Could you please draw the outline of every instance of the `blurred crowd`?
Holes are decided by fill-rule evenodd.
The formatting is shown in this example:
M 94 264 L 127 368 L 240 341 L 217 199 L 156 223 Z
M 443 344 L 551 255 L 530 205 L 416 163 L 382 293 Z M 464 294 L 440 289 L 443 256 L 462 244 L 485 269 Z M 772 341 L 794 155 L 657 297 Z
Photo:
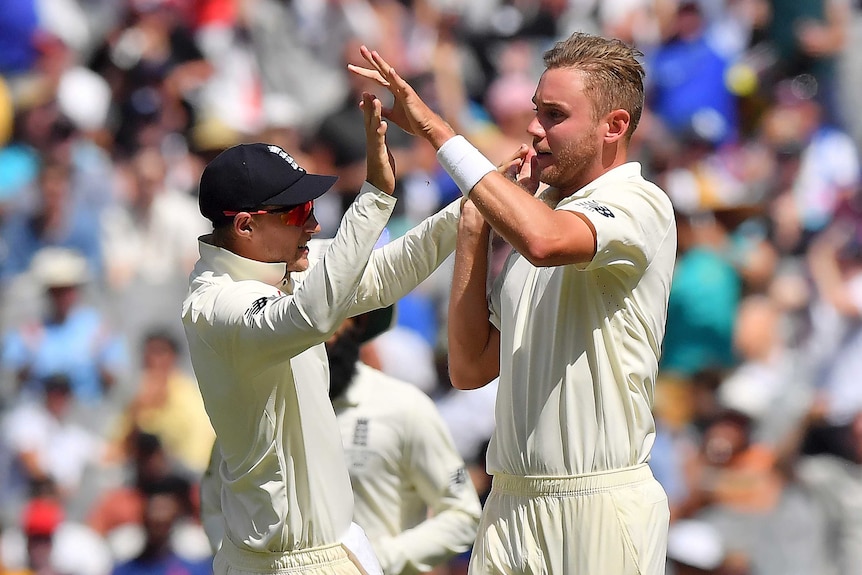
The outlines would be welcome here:
M 348 62 L 358 63 L 361 43 L 379 50 L 454 126 L 497 164 L 512 155 L 526 136 L 543 50 L 577 29 L 617 37 L 640 48 L 647 73 L 647 105 L 632 147 L 646 174 L 668 192 L 677 210 L 679 250 L 655 404 L 658 431 L 650 464 L 671 499 L 668 573 L 854 575 L 862 572 L 862 177 L 860 170 L 862 74 L 862 2 L 844 0 L 0 0 L 0 555 L 0 573 L 79 575 L 211 574 L 211 553 L 198 520 L 197 485 L 214 439 L 190 368 L 178 313 L 200 236 L 211 229 L 197 209 L 197 183 L 204 164 L 222 150 L 239 142 L 264 141 L 281 145 L 309 172 L 337 174 L 340 180 L 314 207 L 327 238 L 365 179 L 365 146 L 358 95 L 372 87 L 345 69 Z M 437 402 L 481 494 L 490 489 L 482 459 L 493 425 L 494 386 L 468 392 L 452 391 L 446 376 L 446 300 L 452 271 L 445 266 L 398 305 L 397 326 L 371 342 L 364 356 L 375 366 L 422 389 Z M 426 142 L 394 129 L 388 136 L 398 165 L 398 209 L 388 231 L 395 237 L 460 194 Z M 464 557 L 438 569 L 441 575 L 464 572 Z M 509 247 L 495 240 L 494 265 L 501 266 Z

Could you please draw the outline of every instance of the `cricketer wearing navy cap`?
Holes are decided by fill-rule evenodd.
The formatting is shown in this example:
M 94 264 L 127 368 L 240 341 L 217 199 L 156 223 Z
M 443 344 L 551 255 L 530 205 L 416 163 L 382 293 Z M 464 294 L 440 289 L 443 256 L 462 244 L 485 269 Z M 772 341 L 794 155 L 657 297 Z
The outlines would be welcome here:
M 220 511 L 207 533 L 224 533 L 213 541 L 219 548 L 214 560 L 215 575 L 232 575 L 236 573 L 342 575 L 380 572 L 368 541 L 352 521 L 354 501 L 337 421 L 328 396 L 329 374 L 324 343 L 346 318 L 391 305 L 432 273 L 453 252 L 460 207 L 458 200 L 381 249 L 373 249 L 394 209 L 395 167 L 387 148 L 380 101 L 365 93 L 361 106 L 365 114 L 367 179 L 321 258 L 310 262 L 308 247 L 320 228 L 311 208 L 312 202 L 329 188 L 336 178 L 306 173 L 281 147 L 251 143 L 228 149 L 210 162 L 201 177 L 200 204 L 202 214 L 213 221 L 213 233 L 199 238 L 200 258 L 192 273 L 182 313 L 191 358 L 206 410 L 217 436 L 210 469 L 203 481 L 204 501 L 217 501 Z
M 207 165 L 202 174 L 200 183 L 199 204 L 201 213 L 215 224 L 228 222 L 236 213 L 247 211 L 257 211 L 262 208 L 276 208 L 300 206 L 312 201 L 330 189 L 337 179 L 337 176 L 311 174 L 301 167 L 290 154 L 278 146 L 264 143 L 238 144 L 222 152 Z M 269 214 L 276 210 L 268 209 Z

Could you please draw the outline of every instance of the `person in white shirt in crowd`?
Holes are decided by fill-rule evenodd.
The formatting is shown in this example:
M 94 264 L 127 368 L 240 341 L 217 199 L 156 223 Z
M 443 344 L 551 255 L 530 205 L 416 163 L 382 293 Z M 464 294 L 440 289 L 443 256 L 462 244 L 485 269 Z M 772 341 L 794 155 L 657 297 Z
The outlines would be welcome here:
M 106 210 L 101 220 L 101 235 L 108 285 L 112 290 L 121 291 L 137 284 L 148 286 L 161 286 L 181 278 L 185 281 L 197 258 L 197 237 L 208 232 L 209 223 L 198 211 L 194 198 L 184 191 L 171 187 L 167 162 L 158 148 L 151 146 L 140 149 L 129 162 L 124 171 L 124 202 Z
M 201 258 L 193 271 L 182 315 L 191 357 L 207 411 L 216 434 L 218 469 L 204 476 L 203 490 L 218 490 L 224 536 L 214 560 L 214 573 L 314 573 L 339 574 L 378 573 L 380 568 L 365 535 L 353 520 L 353 495 L 335 415 L 328 396 L 329 376 L 324 344 L 346 317 L 389 305 L 420 283 L 452 253 L 461 204 L 457 200 L 395 241 L 371 253 L 394 208 L 395 166 L 385 142 L 387 124 L 382 120 L 380 100 L 367 93 L 363 95 L 367 149 L 367 179 L 363 189 L 347 211 L 334 238 L 319 264 L 309 268 L 308 241 L 321 229 L 313 214 L 313 201 L 333 185 L 335 177 L 307 173 L 281 147 L 259 144 L 238 145 L 223 152 L 209 163 L 202 174 L 199 199 L 201 213 L 213 222 L 213 234 L 200 239 Z
M 475 539 L 481 508 L 478 496 L 467 472 L 464 461 L 455 448 L 451 435 L 430 397 L 410 383 L 398 380 L 360 361 L 360 351 L 363 345 L 392 326 L 395 310 L 390 306 L 346 320 L 326 345 L 330 371 L 330 393 L 344 444 L 355 499 L 354 520 L 366 531 L 386 575 L 397 575 L 427 572 L 454 556 L 469 550 Z
M 644 72 L 638 51 L 619 41 L 576 32 L 544 53 L 545 68 L 532 99 L 537 112 L 528 129 L 533 147 L 523 144 L 509 165 L 498 168 L 427 106 L 418 95 L 377 52 L 361 49 L 369 68 L 352 65 L 348 68 L 389 88 L 396 101 L 384 115 L 410 133 L 424 137 L 437 151 L 437 158 L 467 198 L 460 221 L 449 310 L 449 367 L 453 386 L 465 389 L 481 387 L 499 376 L 495 429 L 487 454 L 487 473 L 494 475 L 470 563 L 470 575 L 510 573 L 554 574 L 597 573 L 664 575 L 669 515 L 667 496 L 647 465 L 656 433 L 652 408 L 676 252 L 676 225 L 668 194 L 642 176 L 640 164 L 628 161 L 629 140 L 640 119 L 644 101 Z M 514 247 L 487 300 L 489 241 L 492 228 Z
M 87 472 L 108 464 L 109 453 L 106 441 L 77 422 L 73 415 L 75 401 L 68 377 L 63 374 L 56 374 L 44 378 L 41 382 L 43 393 L 41 398 L 23 401 L 4 415 L 0 432 L 0 439 L 9 449 L 13 456 L 10 477 L 0 495 L 3 511 L 0 516 L 9 519 L 9 514 L 17 513 L 33 483 L 47 481 L 56 487 L 58 499 L 71 510 L 79 511 L 86 499 L 83 487 Z

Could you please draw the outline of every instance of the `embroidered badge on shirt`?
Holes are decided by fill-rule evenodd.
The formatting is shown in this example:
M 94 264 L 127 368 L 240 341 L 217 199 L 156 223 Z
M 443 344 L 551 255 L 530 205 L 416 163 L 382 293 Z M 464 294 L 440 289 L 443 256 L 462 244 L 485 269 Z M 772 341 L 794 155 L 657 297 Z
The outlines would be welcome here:
M 368 446 L 368 436 L 369 420 L 366 418 L 358 418 L 354 430 L 352 444 L 356 446 Z
M 594 200 L 585 200 L 577 204 L 602 215 L 611 218 L 615 218 L 615 216 L 611 209 L 606 206 L 601 204 Z

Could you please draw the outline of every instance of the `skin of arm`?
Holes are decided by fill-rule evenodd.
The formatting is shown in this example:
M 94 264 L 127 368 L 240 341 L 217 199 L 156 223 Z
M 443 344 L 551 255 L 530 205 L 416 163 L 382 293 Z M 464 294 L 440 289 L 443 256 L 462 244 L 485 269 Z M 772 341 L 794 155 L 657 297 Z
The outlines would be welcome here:
M 456 389 L 473 389 L 484 386 L 499 375 L 500 333 L 490 322 L 486 291 L 488 272 L 488 245 L 490 238 L 490 228 L 472 201 L 466 201 L 462 207 L 462 216 L 459 224 L 454 269 L 447 317 L 457 319 L 448 321 L 449 361 L 449 371 L 452 384 Z

